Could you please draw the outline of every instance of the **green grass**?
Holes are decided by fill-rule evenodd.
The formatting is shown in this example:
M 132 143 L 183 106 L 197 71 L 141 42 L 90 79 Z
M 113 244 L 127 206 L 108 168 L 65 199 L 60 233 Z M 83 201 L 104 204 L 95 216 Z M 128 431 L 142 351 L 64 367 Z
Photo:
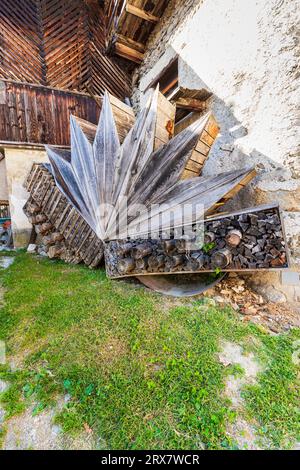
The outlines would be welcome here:
M 105 449 L 198 449 L 204 446 L 209 449 L 236 448 L 226 432 L 226 425 L 236 417 L 224 392 L 224 382 L 228 373 L 218 360 L 217 354 L 221 340 L 229 340 L 254 350 L 267 369 L 259 376 L 257 386 L 249 387 L 244 391 L 248 415 L 257 419 L 260 433 L 269 437 L 276 446 L 288 446 L 293 438 L 298 438 L 296 411 L 299 401 L 296 366 L 292 362 L 293 342 L 300 334 L 296 331 L 272 338 L 252 325 L 242 323 L 233 311 L 216 307 L 206 299 L 173 301 L 129 283 L 108 280 L 103 270 L 92 271 L 82 266 L 72 266 L 19 253 L 13 265 L 0 273 L 5 290 L 5 303 L 0 312 L 0 338 L 6 342 L 8 355 L 19 366 L 15 373 L 3 366 L 0 377 L 11 384 L 9 389 L 2 394 L 1 400 L 6 409 L 8 418 L 25 410 L 31 403 L 35 403 L 34 413 L 38 413 L 54 403 L 58 397 L 68 393 L 70 399 L 56 418 L 66 433 L 76 434 L 83 431 L 85 423 L 91 427 Z M 243 373 L 238 367 L 232 367 L 232 374 L 239 375 Z
M 259 419 L 261 424 L 260 433 L 271 438 L 275 447 L 289 447 L 292 437 L 299 442 L 300 432 L 300 376 L 299 371 L 293 363 L 292 358 L 293 346 L 300 337 L 299 330 L 294 330 L 290 335 L 269 336 L 263 335 L 261 339 L 264 347 L 258 353 L 261 357 L 262 361 L 267 365 L 265 372 L 261 374 L 256 385 L 247 387 L 243 394 L 246 402 L 246 406 L 249 413 Z

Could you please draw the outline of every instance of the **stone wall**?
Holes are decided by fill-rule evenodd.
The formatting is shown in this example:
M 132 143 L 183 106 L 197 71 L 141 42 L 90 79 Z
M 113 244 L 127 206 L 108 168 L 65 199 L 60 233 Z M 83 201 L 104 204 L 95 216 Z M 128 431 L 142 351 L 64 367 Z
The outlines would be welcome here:
M 9 199 L 8 194 L 7 182 L 6 175 L 6 170 L 5 159 L 2 159 L 0 162 L 0 200 L 3 200 L 7 201 Z
M 157 26 L 149 40 L 144 61 L 136 71 L 134 79 L 135 86 L 133 100 L 136 107 L 140 106 L 144 91 L 149 84 L 174 56 L 179 55 L 179 84 L 184 87 L 210 90 L 213 94 L 212 109 L 221 129 L 204 169 L 204 174 L 213 174 L 235 168 L 255 165 L 259 173 L 253 183 L 239 194 L 231 204 L 238 208 L 277 200 L 284 210 L 286 230 L 293 262 L 298 269 L 300 265 L 300 184 L 299 123 L 297 108 L 299 101 L 299 39 L 296 26 L 300 10 L 300 0 L 206 0 L 186 1 L 172 0 L 161 21 Z
M 7 179 L 12 226 L 14 244 L 15 248 L 27 247 L 30 236 L 32 227 L 23 211 L 23 207 L 28 199 L 29 195 L 23 186 L 25 179 L 29 173 L 33 163 L 36 162 L 44 162 L 48 160 L 45 150 L 43 150 L 36 148 L 27 149 L 23 148 L 14 148 L 10 147 L 5 149 L 5 157 L 7 173 Z

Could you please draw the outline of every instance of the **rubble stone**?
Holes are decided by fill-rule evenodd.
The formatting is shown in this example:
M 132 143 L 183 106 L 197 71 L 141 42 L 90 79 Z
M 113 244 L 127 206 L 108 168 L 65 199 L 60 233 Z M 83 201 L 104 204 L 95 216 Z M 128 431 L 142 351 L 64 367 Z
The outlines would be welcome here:
M 27 248 L 27 252 L 30 253 L 35 253 L 37 250 L 37 245 L 35 244 L 29 244 Z

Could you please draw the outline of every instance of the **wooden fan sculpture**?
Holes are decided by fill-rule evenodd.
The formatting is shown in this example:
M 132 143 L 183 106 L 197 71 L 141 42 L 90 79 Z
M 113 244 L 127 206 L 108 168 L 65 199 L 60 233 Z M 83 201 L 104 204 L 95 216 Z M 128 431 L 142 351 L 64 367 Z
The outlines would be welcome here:
M 208 112 L 163 145 L 157 144 L 157 111 L 159 94 L 158 89 L 151 91 L 148 102 L 121 143 L 109 94 L 104 94 L 100 117 L 96 132 L 88 133 L 88 124 L 71 116 L 71 151 L 63 151 L 50 146 L 46 147 L 50 165 L 35 165 L 24 186 L 30 191 L 30 198 L 24 209 L 41 234 L 48 237 L 49 257 L 60 256 L 71 262 L 84 262 L 93 267 L 99 264 L 104 253 L 107 275 L 112 278 L 135 276 L 155 290 L 175 295 L 192 295 L 200 292 L 222 277 L 222 273 L 229 271 L 252 271 L 258 269 L 275 269 L 288 267 L 288 258 L 281 214 L 277 204 L 248 209 L 228 214 L 216 215 L 216 210 L 254 177 L 256 172 L 251 168 L 228 172 L 213 176 L 182 179 L 188 163 L 201 135 L 206 131 L 210 116 Z M 204 227 L 204 239 L 199 243 L 199 227 Z

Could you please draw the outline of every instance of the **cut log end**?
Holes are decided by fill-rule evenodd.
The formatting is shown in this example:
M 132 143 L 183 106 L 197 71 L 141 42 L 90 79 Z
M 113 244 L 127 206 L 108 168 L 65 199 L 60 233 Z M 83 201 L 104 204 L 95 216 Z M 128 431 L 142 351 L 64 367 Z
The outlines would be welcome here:
M 235 247 L 239 245 L 242 239 L 242 233 L 238 230 L 232 230 L 227 234 L 225 239 L 227 244 L 231 247 Z
M 217 251 L 216 251 L 212 254 L 211 261 L 212 265 L 216 268 L 225 268 L 230 264 L 232 260 L 232 256 L 231 252 L 228 249 L 224 248 L 226 249 L 221 249 Z

